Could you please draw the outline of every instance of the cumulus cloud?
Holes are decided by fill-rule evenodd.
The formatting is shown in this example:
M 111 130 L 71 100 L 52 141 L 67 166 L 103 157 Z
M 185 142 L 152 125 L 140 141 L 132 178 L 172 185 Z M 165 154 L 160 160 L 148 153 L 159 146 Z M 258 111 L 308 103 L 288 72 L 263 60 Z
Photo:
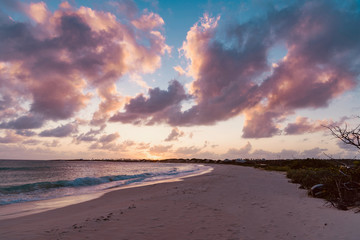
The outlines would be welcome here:
M 176 128 L 173 128 L 171 132 L 165 140 L 166 141 L 175 141 L 179 139 L 177 138 L 184 136 L 184 132 L 179 130 L 179 129 L 175 127 Z
M 294 114 L 297 109 L 314 109 L 327 107 L 332 100 L 357 85 L 359 73 L 360 33 L 358 27 L 360 20 L 358 13 L 348 14 L 346 7 L 340 9 L 331 1 L 300 1 L 281 8 L 269 8 L 267 15 L 240 24 L 234 23 L 220 27 L 220 17 L 211 17 L 206 14 L 190 29 L 181 49 L 182 54 L 188 61 L 188 73 L 195 80 L 188 86 L 195 104 L 183 112 L 177 102 L 173 104 L 166 104 L 167 111 L 151 111 L 143 95 L 130 100 L 130 104 L 125 105 L 125 112 L 115 116 L 111 120 L 132 123 L 159 123 L 164 122 L 174 126 L 208 125 L 231 118 L 243 113 L 246 117 L 242 137 L 252 138 L 270 137 L 282 133 L 282 122 L 290 115 Z M 276 62 L 269 62 L 271 52 L 277 45 L 283 45 L 287 50 L 286 56 Z M 295 124 L 286 129 L 286 133 L 295 134 Z M 143 110 L 140 115 L 136 109 Z
M 144 30 L 148 30 L 156 28 L 162 26 L 164 23 L 163 19 L 157 14 L 150 12 L 151 13 L 146 13 L 144 14 L 139 18 L 132 21 L 132 23 L 136 28 Z
M 0 97 L 0 116 L 7 116 L 10 124 L 15 122 L 8 109 L 16 108 L 25 115 L 39 116 L 44 120 L 65 120 L 74 117 L 78 112 L 86 107 L 93 95 L 89 93 L 85 93 L 85 89 L 90 88 L 96 89 L 101 101 L 98 111 L 94 115 L 94 124 L 100 125 L 104 123 L 109 116 L 109 112 L 117 110 L 123 106 L 123 100 L 115 87 L 116 82 L 126 73 L 152 73 L 161 65 L 161 56 L 170 49 L 165 43 L 165 39 L 159 29 L 164 22 L 160 16 L 152 12 L 134 13 L 131 20 L 140 22 L 147 19 L 152 22 L 145 28 L 139 28 L 129 21 L 121 21 L 109 12 L 99 11 L 86 7 L 75 8 L 68 4 L 62 3 L 59 9 L 53 12 L 48 9 L 45 2 L 31 3 L 27 4 L 14 1 L 4 1 L 8 6 L 19 11 L 27 14 L 34 23 L 16 21 L 5 17 L 0 19 Z M 132 3 L 124 1 L 124 5 Z
M 132 99 L 124 106 L 125 112 L 120 112 L 111 117 L 110 121 L 116 122 L 131 123 L 136 124 L 143 123 L 151 125 L 156 122 L 165 121 L 167 116 L 169 112 L 176 111 L 176 109 L 180 108 L 180 103 L 184 100 L 188 99 L 188 95 L 186 94 L 184 88 L 177 80 L 171 81 L 167 90 L 162 90 L 159 88 L 153 88 L 149 89 L 148 94 L 148 98 L 141 94 Z

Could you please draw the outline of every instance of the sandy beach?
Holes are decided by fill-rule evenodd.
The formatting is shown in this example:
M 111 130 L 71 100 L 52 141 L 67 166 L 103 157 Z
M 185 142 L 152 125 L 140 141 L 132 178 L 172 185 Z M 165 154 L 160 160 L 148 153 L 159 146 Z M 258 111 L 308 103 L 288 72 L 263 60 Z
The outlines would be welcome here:
M 271 239 L 342 240 L 358 240 L 360 235 L 360 215 L 350 211 L 340 211 L 326 205 L 323 200 L 308 197 L 305 190 L 298 189 L 298 185 L 289 183 L 287 178 L 282 173 L 265 171 L 246 167 L 223 165 L 211 165 L 215 168 L 211 173 L 189 178 L 179 182 L 164 183 L 141 187 L 113 191 L 99 198 L 86 202 L 32 215 L 0 221 L 0 238 L 8 240 L 19 239 L 118 239 L 126 240 L 141 239 L 239 239 L 244 240 L 257 239 Z

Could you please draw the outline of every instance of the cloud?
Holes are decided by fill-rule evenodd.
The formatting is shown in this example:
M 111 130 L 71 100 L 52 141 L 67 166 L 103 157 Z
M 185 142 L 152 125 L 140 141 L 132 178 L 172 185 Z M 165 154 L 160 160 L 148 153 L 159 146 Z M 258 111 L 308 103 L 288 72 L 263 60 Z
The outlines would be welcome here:
M 280 130 L 277 126 L 275 119 L 279 118 L 283 114 L 275 111 L 267 111 L 263 112 L 262 110 L 258 110 L 258 108 L 254 108 L 245 112 L 246 119 L 243 130 L 242 138 L 258 138 L 269 137 L 280 134 Z
M 16 134 L 27 137 L 31 137 L 36 135 L 36 132 L 29 130 L 28 130 L 20 129 L 22 130 L 18 130 L 17 129 Z
M 292 135 L 308 133 L 313 133 L 315 132 L 327 130 L 324 126 L 339 126 L 343 124 L 345 120 L 349 119 L 346 117 L 341 118 L 340 121 L 335 122 L 331 120 L 321 120 L 311 121 L 309 118 L 305 117 L 297 117 L 295 121 L 295 123 L 289 123 L 284 129 L 284 134 L 288 135 Z
M 324 156 L 324 151 L 325 151 L 329 150 L 325 148 L 321 148 L 317 147 L 312 149 L 306 150 L 305 150 L 300 154 L 305 158 L 323 158 Z
M 178 81 L 175 80 L 171 81 L 167 90 L 162 90 L 159 88 L 153 88 L 149 89 L 148 93 L 149 97 L 146 97 L 142 94 L 140 94 L 134 98 L 133 98 L 124 106 L 125 112 L 120 112 L 111 117 L 109 121 L 115 122 L 130 123 L 137 124 L 141 122 L 148 124 L 152 124 L 155 122 L 165 121 L 167 114 L 175 109 L 173 108 L 179 108 L 182 101 L 187 99 L 188 97 L 182 85 Z
M 135 148 L 138 144 L 135 142 L 131 140 L 127 140 L 123 141 L 119 144 L 117 140 L 121 137 L 118 133 L 114 133 L 112 134 L 104 135 L 96 142 L 91 145 L 90 145 L 89 149 L 93 150 L 97 150 L 108 151 L 116 152 L 122 156 L 129 156 L 125 154 L 127 151 L 128 153 L 131 148 Z M 138 156 L 142 155 L 140 152 Z
M 37 145 L 41 143 L 41 141 L 34 139 L 28 139 L 30 140 L 26 140 L 21 143 L 23 144 L 33 146 Z
M 99 140 L 100 143 L 104 143 L 104 144 L 112 142 L 119 138 L 121 136 L 117 133 L 112 133 L 114 134 L 103 135 Z
M 151 12 L 149 13 L 145 13 L 139 18 L 132 21 L 132 23 L 136 28 L 144 30 L 149 30 L 160 27 L 161 26 L 164 24 L 164 20 L 157 14 Z
M 149 153 L 153 155 L 158 156 L 168 155 L 168 153 L 172 150 L 170 149 L 174 146 L 172 145 L 156 145 L 154 146 L 149 149 Z
M 231 148 L 225 153 L 219 155 L 218 158 L 225 159 L 223 158 L 234 159 L 240 158 L 255 159 L 263 159 L 261 158 L 270 159 L 294 159 L 315 158 L 324 158 L 323 152 L 328 150 L 328 149 L 316 147 L 317 148 L 308 149 L 301 151 L 292 150 L 288 149 L 284 149 L 278 152 L 267 151 L 260 149 L 254 149 L 250 142 L 247 142 L 247 144 L 239 148 Z
M 91 142 L 96 141 L 98 140 L 96 136 L 100 134 L 104 129 L 105 126 L 103 126 L 96 130 L 90 129 L 88 132 L 79 134 L 80 135 L 74 136 L 74 137 L 73 141 L 77 144 L 81 143 L 82 141 L 87 142 Z
M 190 94 L 195 104 L 183 112 L 178 102 L 159 104 L 160 110 L 146 105 L 152 97 L 147 99 L 142 95 L 132 98 L 129 104 L 125 105 L 125 111 L 112 117 L 112 120 L 136 124 L 166 123 L 174 127 L 179 126 L 210 125 L 229 119 L 242 113 L 246 117 L 242 137 L 249 138 L 270 137 L 279 134 L 283 131 L 281 123 L 290 115 L 301 109 L 314 109 L 327 107 L 333 99 L 354 88 L 358 83 L 360 65 L 359 56 L 360 30 L 356 27 L 360 22 L 359 13 L 348 14 L 346 7 L 338 8 L 332 1 L 300 1 L 286 6 L 282 9 L 269 7 L 266 16 L 255 18 L 240 24 L 234 22 L 221 25 L 220 17 L 213 18 L 206 14 L 190 29 L 181 49 L 181 53 L 188 61 L 188 73 L 194 79 L 189 86 Z M 280 45 L 286 48 L 285 56 L 272 62 L 270 54 Z M 295 124 L 286 129 L 286 134 L 295 133 Z
M 135 19 L 137 14 L 138 14 L 138 8 L 134 1 L 132 0 L 123 0 L 119 1 L 112 1 L 108 3 L 115 8 L 118 13 L 120 13 L 120 16 L 126 16 L 127 19 Z
M 11 130 L 7 130 L 6 132 L 5 130 L 5 136 L 1 137 L 0 135 L 0 143 L 8 144 L 11 143 L 17 143 L 22 141 L 20 140 L 24 139 L 20 136 L 16 134 L 12 131 Z
M 347 152 L 351 152 L 349 153 L 355 152 L 359 152 L 359 149 L 356 147 L 352 145 L 346 144 L 340 140 L 337 139 L 336 145 L 341 149 L 345 150 Z
M 176 128 L 173 128 L 171 132 L 165 140 L 166 141 L 175 141 L 179 139 L 177 138 L 184 136 L 184 132 L 179 130 L 179 129 L 175 127 Z
M 177 156 L 182 157 L 191 157 L 200 152 L 203 149 L 196 147 L 193 146 L 189 147 L 181 147 L 175 150 L 174 152 Z
M 324 121 L 320 121 L 310 122 L 309 118 L 304 117 L 297 117 L 295 123 L 289 123 L 285 129 L 284 128 L 285 134 L 290 135 L 307 133 L 311 133 L 324 130 L 324 126 L 327 126 L 332 124 L 325 120 Z
M 12 9 L 10 10 L 15 10 L 17 11 L 22 10 L 23 6 L 24 5 L 20 2 L 15 0 L 0 0 L 0 4 L 1 4 L 5 7 Z
M 29 115 L 27 116 L 23 116 L 16 119 L 8 122 L 4 122 L 0 123 L 0 128 L 11 129 L 35 129 L 40 128 L 43 126 L 44 122 L 44 120 L 38 116 L 36 115 Z
M 54 148 L 60 146 L 60 142 L 58 140 L 54 140 L 51 142 L 46 142 L 43 144 L 44 146 Z
M 250 157 L 250 153 L 252 149 L 252 146 L 250 142 L 246 142 L 248 143 L 239 149 L 231 148 L 230 148 L 227 153 L 225 153 L 226 158 L 232 158 L 230 159 L 241 158 L 248 158 Z
M 150 143 L 146 143 L 140 142 L 139 144 L 138 142 L 136 149 L 141 150 L 145 150 L 150 148 Z
M 131 73 L 152 73 L 161 65 L 161 56 L 171 50 L 165 43 L 165 38 L 158 29 L 163 23 L 162 19 L 156 14 L 149 12 L 140 13 L 134 12 L 131 19 L 117 19 L 112 13 L 95 10 L 82 6 L 78 8 L 72 7 L 69 3 L 61 4 L 60 8 L 53 12 L 49 10 L 45 2 L 24 4 L 16 1 L 3 1 L 7 6 L 20 12 L 26 13 L 33 22 L 21 22 L 13 20 L 8 17 L 0 17 L 0 91 L 0 116 L 6 116 L 9 122 L 15 122 L 10 109 L 16 109 L 24 115 L 34 115 L 45 120 L 65 120 L 75 117 L 77 113 L 88 105 L 93 96 L 85 90 L 96 89 L 101 100 L 98 111 L 95 112 L 93 124 L 99 125 L 104 124 L 112 111 L 116 111 L 123 106 L 123 99 L 117 91 L 115 85 L 124 74 Z M 145 28 L 137 29 L 130 21 L 150 19 L 152 23 Z M 129 6 L 134 3 L 128 1 L 122 1 L 123 6 Z
M 45 23 L 45 22 L 49 17 L 50 14 L 45 3 L 43 2 L 39 2 L 37 3 L 30 3 L 28 8 L 26 9 L 28 14 L 32 19 L 38 23 Z
M 118 138 L 120 138 L 120 135 L 117 133 L 113 133 L 111 134 L 103 135 L 94 143 L 88 148 L 90 149 L 94 149 L 115 151 L 119 151 L 121 150 L 125 151 L 125 150 L 124 146 L 115 143 Z
M 45 130 L 40 133 L 39 136 L 44 137 L 58 137 L 58 138 L 70 136 L 73 133 L 77 132 L 77 125 L 70 123 L 69 124 L 63 125 L 60 126 L 49 130 Z
M 186 71 L 180 66 L 178 65 L 172 68 L 177 72 L 178 72 L 179 75 L 185 75 L 186 73 Z

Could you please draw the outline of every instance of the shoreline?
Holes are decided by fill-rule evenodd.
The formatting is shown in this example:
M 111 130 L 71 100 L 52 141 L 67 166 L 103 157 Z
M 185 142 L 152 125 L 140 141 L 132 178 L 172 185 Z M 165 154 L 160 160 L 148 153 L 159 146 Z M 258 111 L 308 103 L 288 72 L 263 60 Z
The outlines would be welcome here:
M 65 196 L 54 198 L 39 200 L 24 202 L 16 203 L 5 205 L 0 206 L 0 221 L 3 220 L 21 217 L 65 207 L 71 205 L 77 204 L 99 198 L 107 193 L 114 191 L 118 191 L 124 189 L 142 187 L 151 185 L 156 184 L 173 182 L 182 181 L 187 178 L 202 175 L 213 171 L 213 167 L 207 166 L 208 168 L 201 171 L 196 172 L 178 176 L 174 177 L 166 178 L 158 180 L 149 180 L 140 182 L 136 182 L 120 186 L 111 187 L 95 192 L 76 195 Z M 203 166 L 203 164 L 197 164 Z
M 229 165 L 211 165 L 214 169 L 211 173 L 195 176 L 179 182 L 164 183 L 112 191 L 96 199 L 81 203 L 36 214 L 0 221 L 0 235 L 5 239 L 313 239 L 324 240 L 339 239 L 356 240 L 360 234 L 358 227 L 360 223 L 360 216 L 350 211 L 342 211 L 324 206 L 324 200 L 307 197 L 306 190 L 300 190 L 296 184 L 291 184 L 282 173 L 265 171 L 253 168 Z

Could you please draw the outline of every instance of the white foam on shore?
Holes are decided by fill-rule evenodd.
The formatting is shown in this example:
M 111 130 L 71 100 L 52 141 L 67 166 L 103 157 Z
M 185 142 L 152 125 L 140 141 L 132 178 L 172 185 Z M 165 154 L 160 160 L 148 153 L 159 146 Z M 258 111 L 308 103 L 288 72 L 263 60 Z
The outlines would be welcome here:
M 113 187 L 98 192 L 94 192 L 89 194 L 85 194 L 55 198 L 51 199 L 27 202 L 17 203 L 12 204 L 8 205 L 4 205 L 0 206 L 0 220 L 15 218 L 29 215 L 43 212 L 76 204 L 92 200 L 100 197 L 107 193 L 112 191 L 131 188 L 140 187 L 157 184 L 181 181 L 186 178 L 197 176 L 212 172 L 213 168 L 209 166 L 199 165 L 197 166 L 202 167 L 196 172 L 185 173 L 179 174 L 175 176 L 168 176 L 165 178 L 161 178 L 153 177 L 141 182 L 136 182 L 125 185 Z

